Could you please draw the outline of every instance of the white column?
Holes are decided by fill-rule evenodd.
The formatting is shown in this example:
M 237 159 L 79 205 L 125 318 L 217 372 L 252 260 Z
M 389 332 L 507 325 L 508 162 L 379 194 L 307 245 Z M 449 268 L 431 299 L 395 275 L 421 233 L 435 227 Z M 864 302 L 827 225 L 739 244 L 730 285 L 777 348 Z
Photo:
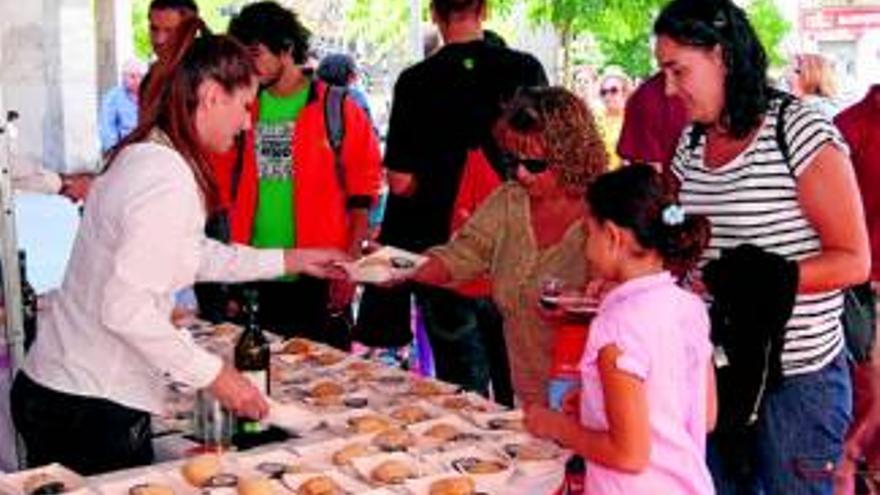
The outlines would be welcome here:
M 41 162 L 48 168 L 60 171 L 90 170 L 96 163 L 99 151 L 96 127 L 96 110 L 97 106 L 94 22 L 93 9 L 90 0 L 44 0 L 40 2 L 23 2 L 16 0 L 0 0 L 0 81 L 0 87 L 6 107 L 20 111 L 18 148 L 24 158 Z
M 126 61 L 134 55 L 133 44 L 132 11 L 131 5 L 132 0 L 95 0 L 95 16 L 97 44 L 97 58 L 99 95 L 103 95 L 107 90 L 118 84 L 120 72 Z

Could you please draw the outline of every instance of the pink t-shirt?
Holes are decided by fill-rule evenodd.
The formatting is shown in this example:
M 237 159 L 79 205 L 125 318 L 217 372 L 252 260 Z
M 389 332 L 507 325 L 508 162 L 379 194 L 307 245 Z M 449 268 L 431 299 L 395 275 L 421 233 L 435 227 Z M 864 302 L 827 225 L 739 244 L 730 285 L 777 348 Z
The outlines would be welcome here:
M 582 380 L 581 421 L 586 428 L 602 431 L 608 429 L 598 365 L 598 354 L 601 349 L 614 343 L 622 352 L 617 362 L 617 367 L 643 380 L 648 401 L 651 442 L 650 460 L 646 469 L 638 474 L 628 474 L 593 463 L 587 466 L 586 493 L 592 495 L 631 495 L 652 494 L 703 495 L 715 493 L 705 459 L 707 374 L 711 351 L 708 316 L 704 302 L 695 295 L 678 287 L 668 271 L 631 280 L 612 290 L 603 301 L 593 322 L 580 366 Z

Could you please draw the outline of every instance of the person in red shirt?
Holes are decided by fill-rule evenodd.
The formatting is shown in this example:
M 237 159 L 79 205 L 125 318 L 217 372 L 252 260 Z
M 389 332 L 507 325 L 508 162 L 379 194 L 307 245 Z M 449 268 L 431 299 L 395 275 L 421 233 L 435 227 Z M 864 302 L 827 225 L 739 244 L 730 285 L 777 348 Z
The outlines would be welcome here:
M 871 277 L 875 299 L 877 283 L 880 279 L 880 191 L 878 187 L 880 183 L 880 84 L 872 86 L 864 99 L 843 111 L 834 120 L 850 147 L 851 158 L 860 188 L 870 240 L 872 268 Z M 877 346 L 875 345 L 874 356 L 868 361 L 857 366 L 853 372 L 855 398 L 854 419 L 848 436 L 843 473 L 854 471 L 856 461 L 863 458 L 867 460 L 869 469 L 880 469 L 880 399 L 880 372 L 877 368 Z
M 661 72 L 656 74 L 640 85 L 630 97 L 626 105 L 623 125 L 617 147 L 617 154 L 627 163 L 649 163 L 659 171 L 665 171 L 670 163 L 682 132 L 688 123 L 686 109 L 678 97 L 666 95 L 665 78 Z

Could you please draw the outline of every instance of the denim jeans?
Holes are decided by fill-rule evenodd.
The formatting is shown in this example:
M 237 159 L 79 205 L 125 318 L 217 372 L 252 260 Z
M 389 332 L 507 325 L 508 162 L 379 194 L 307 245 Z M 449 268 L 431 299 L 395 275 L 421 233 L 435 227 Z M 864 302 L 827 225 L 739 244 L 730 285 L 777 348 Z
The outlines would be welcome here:
M 490 298 L 469 298 L 445 289 L 431 288 L 420 288 L 417 292 L 417 302 L 422 312 L 426 330 L 434 356 L 436 374 L 439 379 L 457 384 L 464 388 L 488 396 L 490 382 L 496 401 L 506 405 L 512 405 L 513 397 L 510 374 L 503 334 L 503 320 L 498 310 Z
M 737 478 L 725 470 L 723 463 L 710 437 L 708 460 L 718 495 L 833 495 L 833 473 L 843 453 L 843 443 L 851 419 L 852 397 L 850 374 L 844 351 L 836 359 L 819 371 L 802 375 L 784 378 L 780 384 L 768 391 L 759 416 L 755 433 L 748 446 L 755 464 L 753 474 L 749 479 Z

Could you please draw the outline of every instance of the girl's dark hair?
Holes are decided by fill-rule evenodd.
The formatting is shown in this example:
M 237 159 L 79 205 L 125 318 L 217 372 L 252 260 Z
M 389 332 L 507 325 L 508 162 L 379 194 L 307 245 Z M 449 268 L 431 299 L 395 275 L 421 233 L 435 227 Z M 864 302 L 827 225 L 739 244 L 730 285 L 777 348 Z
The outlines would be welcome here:
M 208 211 L 214 211 L 218 205 L 218 191 L 212 167 L 199 140 L 194 121 L 194 114 L 198 104 L 198 89 L 202 82 L 209 79 L 214 81 L 230 94 L 238 89 L 249 87 L 256 79 L 256 70 L 245 47 L 228 36 L 210 34 L 201 19 L 195 17 L 185 21 L 178 30 L 170 49 L 171 56 L 164 60 L 160 59 L 151 67 L 151 76 L 143 90 L 138 126 L 111 151 L 108 157 L 109 167 L 123 148 L 130 144 L 146 141 L 154 128 L 163 131 L 191 168 L 205 201 Z
M 228 34 L 247 46 L 258 43 L 262 44 L 276 56 L 289 50 L 295 63 L 302 64 L 306 62 L 308 56 L 311 33 L 301 22 L 295 13 L 273 1 L 262 1 L 247 5 L 229 22 Z
M 477 12 L 486 5 L 486 0 L 431 0 L 431 7 L 432 9 L 440 19 L 447 21 L 451 18 L 453 14 L 468 12 Z
M 725 100 L 720 122 L 734 137 L 743 138 L 759 125 L 761 117 L 767 110 L 773 95 L 766 75 L 768 67 L 767 55 L 745 13 L 730 0 L 672 0 L 661 12 L 654 25 L 654 33 L 658 36 L 666 36 L 681 44 L 709 49 L 720 45 L 726 70 L 725 83 Z
M 634 164 L 600 176 L 588 188 L 586 198 L 592 214 L 599 221 L 609 221 L 633 232 L 641 248 L 658 250 L 667 268 L 680 275 L 697 262 L 710 237 L 710 223 L 704 216 L 683 213 L 673 194 L 661 176 L 649 165 Z

